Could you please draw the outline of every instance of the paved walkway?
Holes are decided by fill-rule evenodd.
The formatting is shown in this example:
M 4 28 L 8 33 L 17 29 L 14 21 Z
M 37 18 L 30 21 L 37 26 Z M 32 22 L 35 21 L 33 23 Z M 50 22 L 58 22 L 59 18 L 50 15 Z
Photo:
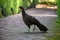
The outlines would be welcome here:
M 36 30 L 32 32 L 33 27 L 33 25 L 32 25 L 30 30 L 31 32 L 27 32 L 28 30 L 27 26 L 25 25 L 22 19 L 22 17 L 21 13 L 19 14 L 14 15 L 3 18 L 0 18 L 0 40 L 43 40 L 48 39 L 45 37 L 49 37 L 53 35 L 54 35 L 54 33 L 50 31 L 54 30 L 55 26 L 54 20 L 55 21 L 57 16 L 56 15 L 56 10 L 44 9 L 33 9 L 35 8 L 27 10 L 26 9 L 27 14 L 28 12 L 30 16 L 31 15 L 35 17 L 37 19 L 44 25 L 48 28 L 48 29 L 47 33 L 41 33 L 37 27 L 36 26 Z M 49 10 L 49 11 L 48 12 L 48 10 Z

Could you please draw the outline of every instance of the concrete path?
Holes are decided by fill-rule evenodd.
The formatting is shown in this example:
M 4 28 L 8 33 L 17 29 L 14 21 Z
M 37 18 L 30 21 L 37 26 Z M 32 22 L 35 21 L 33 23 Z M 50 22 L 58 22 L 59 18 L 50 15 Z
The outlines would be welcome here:
M 57 18 L 56 14 L 56 10 L 51 9 L 53 10 L 49 9 L 36 9 L 32 8 L 34 9 L 29 9 L 25 11 L 30 15 L 33 16 L 38 20 L 44 25 L 48 28 L 48 29 L 47 33 L 41 33 L 37 27 L 36 27 L 35 31 L 32 32 L 32 30 L 34 26 L 32 25 L 29 33 L 28 31 L 27 33 L 28 29 L 28 28 L 24 23 L 22 19 L 22 17 L 21 13 L 19 14 L 14 15 L 3 18 L 0 18 L 0 40 L 46 40 L 47 38 L 45 37 L 50 37 L 54 35 L 53 31 L 52 33 L 51 31 L 55 29 L 55 23 L 54 23 L 56 20 L 56 16 Z M 49 11 L 48 12 L 48 10 L 49 10 Z

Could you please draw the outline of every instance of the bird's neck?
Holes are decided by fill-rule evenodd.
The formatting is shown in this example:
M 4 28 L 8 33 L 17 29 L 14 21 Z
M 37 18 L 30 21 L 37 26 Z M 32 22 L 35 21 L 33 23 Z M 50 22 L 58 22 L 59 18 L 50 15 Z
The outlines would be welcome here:
M 25 10 L 23 8 L 22 12 L 22 16 L 25 16 L 26 14 Z

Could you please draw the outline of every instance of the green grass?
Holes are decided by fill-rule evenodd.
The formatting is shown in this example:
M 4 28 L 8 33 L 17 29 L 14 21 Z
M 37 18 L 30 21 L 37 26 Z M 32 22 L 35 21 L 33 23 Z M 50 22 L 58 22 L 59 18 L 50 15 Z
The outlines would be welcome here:
M 60 40 L 60 31 L 58 29 L 56 32 L 55 30 L 55 35 L 47 39 L 50 40 Z
M 56 30 L 54 30 L 54 34 L 55 32 L 54 36 L 53 36 L 47 39 L 50 40 L 60 40 L 60 24 L 58 20 L 56 22 Z

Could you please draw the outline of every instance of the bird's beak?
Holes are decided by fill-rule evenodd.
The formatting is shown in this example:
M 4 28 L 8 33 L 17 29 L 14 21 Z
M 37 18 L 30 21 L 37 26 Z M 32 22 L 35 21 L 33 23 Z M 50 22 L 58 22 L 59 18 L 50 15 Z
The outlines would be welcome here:
M 19 6 L 19 10 L 22 11 L 22 10 Z
M 22 10 L 22 8 L 20 6 L 19 8 Z
M 19 7 L 20 9 L 22 8 L 20 7 Z
M 22 10 L 24 10 L 24 8 L 22 6 L 18 7 Z

